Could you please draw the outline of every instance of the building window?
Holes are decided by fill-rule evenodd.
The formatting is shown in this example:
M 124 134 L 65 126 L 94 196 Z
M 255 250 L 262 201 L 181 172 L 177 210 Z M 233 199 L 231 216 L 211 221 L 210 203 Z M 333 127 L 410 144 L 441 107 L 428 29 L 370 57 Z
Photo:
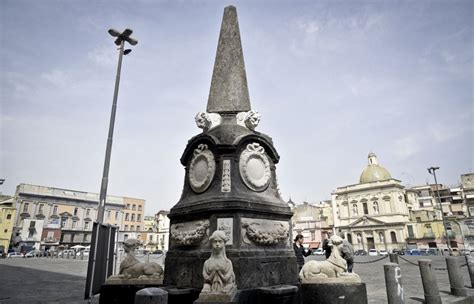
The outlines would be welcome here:
M 352 236 L 349 232 L 347 235 L 347 240 L 351 245 L 352 243 Z
M 86 209 L 86 216 L 90 216 L 90 209 Z
M 65 228 L 66 227 L 67 219 L 68 218 L 63 218 L 65 217 L 61 218 L 61 228 Z
M 6 218 L 7 220 L 11 219 L 11 214 L 8 214 Z
M 131 221 L 135 221 L 135 214 L 131 214 Z
M 125 221 L 129 221 L 129 213 L 126 213 L 125 216 Z
M 77 221 L 73 221 L 72 224 L 72 229 L 76 229 Z
M 379 206 L 377 201 L 376 200 L 373 204 L 373 209 L 375 214 L 378 214 L 379 212 Z
M 397 240 L 396 233 L 392 231 L 390 234 L 391 236 L 391 242 L 394 244 L 398 243 L 397 242 Z
M 141 221 L 141 214 L 137 214 L 137 221 Z
M 135 226 L 133 225 L 130 226 L 130 231 L 134 231 L 135 230 Z
M 363 203 L 363 208 L 364 214 L 368 214 L 368 208 L 367 203 Z
M 4 233 L 7 233 L 8 231 L 8 229 L 4 229 Z
M 78 212 L 78 208 L 75 208 L 74 211 L 74 216 L 77 216 Z
M 140 226 L 138 224 L 136 230 L 139 231 L 140 231 Z
M 28 212 L 29 204 L 30 203 L 24 203 L 24 205 L 23 212 L 27 213 Z
M 153 235 L 149 235 L 149 241 L 153 241 Z
M 107 210 L 107 219 L 110 219 L 111 213 L 110 209 L 108 212 Z
M 130 204 L 127 204 L 126 207 L 126 209 L 130 209 Z
M 44 204 L 39 204 L 39 209 L 38 213 L 41 214 L 43 214 L 43 210 Z
M 421 222 L 421 217 L 416 217 L 416 222 Z
M 115 220 L 117 220 L 119 216 L 119 212 L 115 212 Z
M 408 237 L 410 238 L 414 238 L 413 226 L 411 225 L 407 225 L 408 233 Z
M 125 231 L 128 231 L 128 225 L 125 225 L 124 228 Z
M 58 210 L 58 206 L 54 206 L 53 209 L 53 214 L 57 214 Z
M 89 222 L 86 221 L 85 224 L 85 230 L 88 230 L 89 228 Z
M 133 204 L 132 206 L 132 210 L 136 210 L 136 204 Z
M 138 211 L 142 211 L 142 206 L 140 205 L 138 205 Z
M 128 238 L 128 234 L 124 234 L 124 240 L 125 242 Z

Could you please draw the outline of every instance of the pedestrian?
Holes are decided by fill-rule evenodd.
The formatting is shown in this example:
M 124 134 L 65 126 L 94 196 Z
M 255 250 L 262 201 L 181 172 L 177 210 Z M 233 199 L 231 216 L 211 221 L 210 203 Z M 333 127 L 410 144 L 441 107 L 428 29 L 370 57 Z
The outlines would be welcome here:
M 303 266 L 305 262 L 304 257 L 305 257 L 311 254 L 311 250 L 303 247 L 304 238 L 303 235 L 299 234 L 295 237 L 293 247 L 295 254 L 298 266 L 298 272 L 300 271 Z
M 327 232 L 327 236 L 325 240 L 323 242 L 322 248 L 325 252 L 326 259 L 328 259 L 330 257 L 331 253 L 331 247 L 329 245 L 329 240 L 331 236 L 331 233 L 329 232 Z
M 353 261 L 354 253 L 353 246 L 346 240 L 344 234 L 342 234 L 340 235 L 343 240 L 343 245 L 341 251 L 341 256 L 346 260 L 347 264 L 347 271 L 352 274 L 354 259 Z

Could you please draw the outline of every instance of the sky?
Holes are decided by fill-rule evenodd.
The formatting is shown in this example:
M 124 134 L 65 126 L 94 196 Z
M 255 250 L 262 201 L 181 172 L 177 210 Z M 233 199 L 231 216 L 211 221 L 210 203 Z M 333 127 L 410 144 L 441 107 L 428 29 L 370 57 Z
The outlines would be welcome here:
M 473 27 L 474 1 L 348 1 L 103 1 L 1 0 L 0 5 L 0 177 L 6 179 L 0 192 L 13 195 L 18 184 L 26 183 L 98 193 L 100 188 L 116 71 L 118 52 L 107 30 L 131 28 L 138 43 L 123 62 L 107 194 L 147 199 L 145 213 L 151 215 L 160 210 L 169 210 L 180 199 L 184 178 L 184 169 L 179 160 L 189 139 L 202 131 L 195 126 L 194 115 L 206 108 L 223 10 L 229 4 L 237 6 L 251 105 L 263 116 L 257 130 L 272 137 L 280 158 L 276 173 L 283 198 L 297 203 L 326 200 L 337 187 L 358 183 L 360 174 L 367 164 L 367 154 L 374 152 L 383 166 L 406 186 L 434 182 L 426 167 L 440 166 L 437 176 L 440 183 L 451 185 L 459 183 L 460 175 L 474 171 Z

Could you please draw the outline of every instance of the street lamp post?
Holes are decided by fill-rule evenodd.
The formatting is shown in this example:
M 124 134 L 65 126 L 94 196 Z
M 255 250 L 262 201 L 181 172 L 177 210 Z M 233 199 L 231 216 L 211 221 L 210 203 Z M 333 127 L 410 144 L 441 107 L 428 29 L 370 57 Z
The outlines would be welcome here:
M 449 234 L 448 236 L 447 224 L 442 207 L 440 195 L 439 190 L 439 186 L 437 180 L 436 174 L 436 170 L 439 170 L 439 167 L 431 167 L 427 169 L 429 173 L 433 175 L 435 180 L 437 196 L 438 201 L 440 210 L 441 212 L 443 224 L 446 236 L 446 243 L 448 248 L 448 252 L 450 256 L 451 254 L 451 248 Z
M 103 223 L 107 191 L 109 170 L 113 137 L 115 119 L 118 93 L 123 55 L 128 55 L 131 51 L 130 49 L 124 50 L 125 41 L 132 45 L 136 45 L 139 42 L 129 36 L 134 32 L 130 29 L 126 29 L 121 33 L 111 28 L 108 32 L 112 36 L 117 38 L 114 43 L 118 46 L 119 54 L 115 85 L 109 128 L 104 165 L 103 174 L 101 185 L 98 210 L 97 221 L 99 223 Z

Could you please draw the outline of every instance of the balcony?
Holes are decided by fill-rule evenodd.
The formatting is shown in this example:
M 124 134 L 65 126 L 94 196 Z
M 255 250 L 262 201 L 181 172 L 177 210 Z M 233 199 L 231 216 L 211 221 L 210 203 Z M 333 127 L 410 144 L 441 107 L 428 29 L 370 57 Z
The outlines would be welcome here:
M 424 233 L 423 236 L 423 238 L 428 239 L 434 239 L 437 237 L 432 233 Z
M 57 238 L 47 237 L 49 238 L 44 238 L 43 241 L 45 243 L 57 243 L 59 240 Z

